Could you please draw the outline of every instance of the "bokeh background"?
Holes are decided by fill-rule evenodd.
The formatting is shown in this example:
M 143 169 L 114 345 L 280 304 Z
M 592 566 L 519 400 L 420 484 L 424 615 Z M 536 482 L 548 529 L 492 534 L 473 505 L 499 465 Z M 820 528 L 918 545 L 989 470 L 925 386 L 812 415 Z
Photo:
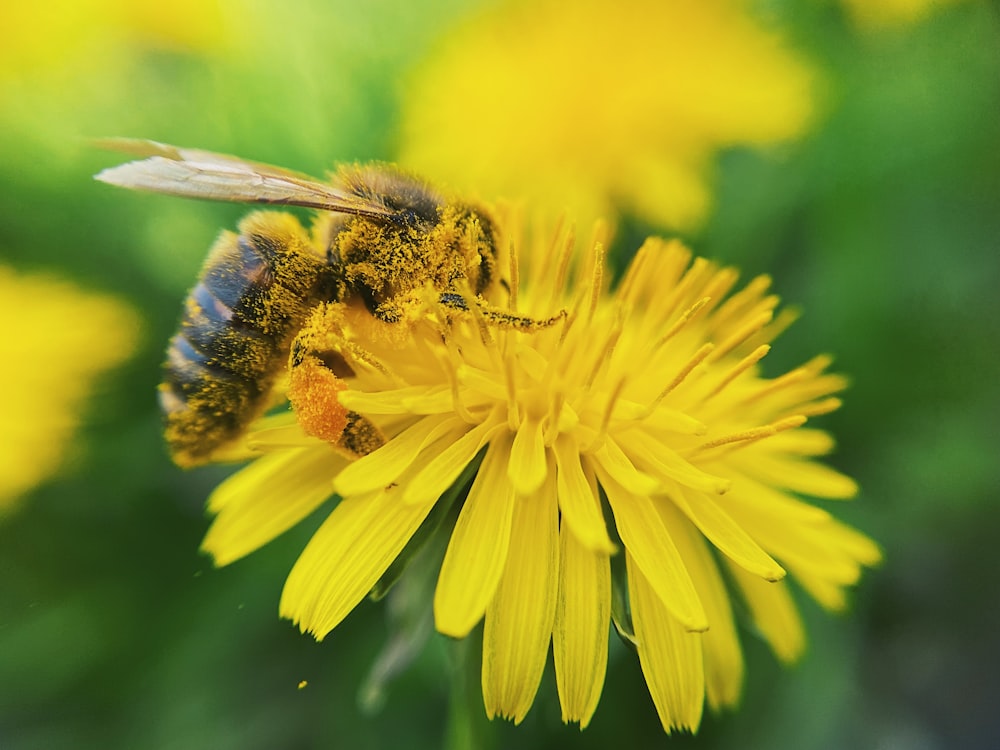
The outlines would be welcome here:
M 91 175 L 119 159 L 90 145 L 92 136 L 135 136 L 229 152 L 318 174 L 342 160 L 400 160 L 439 180 L 548 207 L 611 212 L 619 263 L 648 231 L 683 235 L 699 253 L 772 277 L 783 299 L 805 311 L 764 362 L 773 374 L 826 350 L 853 380 L 845 408 L 821 421 L 839 440 L 832 463 L 861 481 L 862 495 L 836 512 L 883 543 L 887 561 L 863 580 L 846 615 L 830 617 L 801 597 L 811 645 L 799 666 L 783 669 L 752 634 L 745 632 L 748 672 L 742 709 L 706 719 L 697 737 L 664 737 L 635 659 L 614 639 L 602 701 L 587 731 L 561 725 L 551 669 L 523 726 L 476 724 L 473 735 L 486 747 L 890 748 L 1000 748 L 1000 572 L 995 553 L 1000 523 L 1000 300 L 1000 3 L 900 0 L 718 2 L 688 30 L 689 2 L 590 5 L 590 28 L 499 0 L 333 2 L 64 0 L 46 4 L 4 3 L 0 11 L 0 304 L 6 413 L 0 423 L 0 748 L 437 748 L 454 739 L 455 705 L 478 700 L 478 679 L 463 687 L 444 639 L 434 635 L 411 667 L 373 697 L 368 675 L 391 632 L 392 608 L 365 603 L 321 645 L 276 617 L 284 576 L 320 516 L 234 566 L 217 571 L 197 549 L 207 525 L 202 503 L 226 469 L 177 470 L 164 455 L 154 394 L 164 347 L 211 240 L 245 208 L 126 193 L 91 181 Z M 640 49 L 658 62 L 610 80 L 593 73 L 637 62 L 619 51 Z M 527 96 L 537 77 L 573 93 L 569 103 Z M 504 154 L 509 164 L 456 157 L 463 152 Z M 566 64 L 581 46 L 600 63 Z M 751 71 L 767 47 L 781 58 Z M 743 32 L 764 40 L 739 52 Z

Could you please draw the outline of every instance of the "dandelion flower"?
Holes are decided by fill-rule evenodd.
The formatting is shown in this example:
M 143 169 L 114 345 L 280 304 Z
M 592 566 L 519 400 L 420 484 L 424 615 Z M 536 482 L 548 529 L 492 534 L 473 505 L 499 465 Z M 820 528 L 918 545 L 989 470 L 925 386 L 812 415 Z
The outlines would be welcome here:
M 5 457 L 0 476 L 0 514 L 21 496 L 59 469 L 97 375 L 127 359 L 137 340 L 138 318 L 133 310 L 117 299 L 84 291 L 69 282 L 55 278 L 22 274 L 0 265 L 0 317 L 13 323 L 4 336 L 5 366 L 0 373 L 0 388 L 13 396 L 0 418 L 0 449 Z
M 415 72 L 405 91 L 399 162 L 462 190 L 477 189 L 487 196 L 519 196 L 533 206 L 571 215 L 581 221 L 629 213 L 652 223 L 687 230 L 697 228 L 710 209 L 709 173 L 715 152 L 737 145 L 762 146 L 792 139 L 807 130 L 813 116 L 813 71 L 775 32 L 754 20 L 742 3 L 725 0 L 634 0 L 613 4 L 592 0 L 568 4 L 555 0 L 508 2 L 493 6 L 451 32 Z
M 875 543 L 799 496 L 846 500 L 856 493 L 855 482 L 814 459 L 833 447 L 828 434 L 805 426 L 807 418 L 837 409 L 845 378 L 825 372 L 829 359 L 821 356 L 777 378 L 764 378 L 758 364 L 791 316 L 779 312 L 764 276 L 733 293 L 738 273 L 693 256 L 679 243 L 648 239 L 621 282 L 610 292 L 599 242 L 579 258 L 566 238 L 552 252 L 539 245 L 510 264 L 509 295 L 491 302 L 534 325 L 501 325 L 472 309 L 462 315 L 440 307 L 432 293 L 412 323 L 383 324 L 334 304 L 319 308 L 301 335 L 351 366 L 354 375 L 341 382 L 321 366 L 292 378 L 297 415 L 268 416 L 248 439 L 263 455 L 219 486 L 208 503 L 216 518 L 203 544 L 219 564 L 229 563 L 265 543 L 317 508 L 333 488 L 342 498 L 302 552 L 286 581 L 279 612 L 320 640 L 341 622 L 412 545 L 432 531 L 450 535 L 432 601 L 437 631 L 461 639 L 484 620 L 482 683 L 487 714 L 521 721 L 533 703 L 551 643 L 563 721 L 588 725 L 603 689 L 611 624 L 633 643 L 664 730 L 697 730 L 705 701 L 713 709 L 736 704 L 743 680 L 743 662 L 726 580 L 744 597 L 755 625 L 780 659 L 792 662 L 805 647 L 802 625 L 784 579 L 788 573 L 827 609 L 844 607 L 844 589 L 881 556 Z M 385 442 L 354 461 L 339 455 L 326 441 L 337 406 L 377 424 Z
M 187 0 L 169 4 L 129 2 L 125 0 L 56 0 L 42 5 L 7 3 L 0 7 L 0 24 L 5 30 L 5 42 L 0 49 L 0 79 L 63 67 L 91 66 L 94 60 L 108 61 L 115 46 L 139 43 L 171 49 L 209 50 L 219 42 L 221 12 L 216 3 Z

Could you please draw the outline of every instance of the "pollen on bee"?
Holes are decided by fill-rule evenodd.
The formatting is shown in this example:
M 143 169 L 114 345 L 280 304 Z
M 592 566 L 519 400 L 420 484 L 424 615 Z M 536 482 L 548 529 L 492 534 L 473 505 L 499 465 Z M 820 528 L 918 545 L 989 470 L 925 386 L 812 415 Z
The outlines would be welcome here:
M 348 412 L 339 402 L 338 394 L 346 388 L 346 383 L 338 377 L 315 356 L 309 355 L 291 369 L 288 396 L 302 429 L 308 434 L 331 443 L 338 443 L 348 422 Z

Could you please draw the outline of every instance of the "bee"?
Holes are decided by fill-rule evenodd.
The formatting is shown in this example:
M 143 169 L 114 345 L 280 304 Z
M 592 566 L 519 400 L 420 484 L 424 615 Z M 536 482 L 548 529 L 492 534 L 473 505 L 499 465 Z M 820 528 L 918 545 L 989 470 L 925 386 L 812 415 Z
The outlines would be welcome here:
M 168 445 L 175 462 L 186 467 L 205 463 L 237 441 L 270 404 L 275 384 L 288 361 L 294 340 L 313 309 L 325 302 L 361 306 L 376 319 L 393 324 L 403 319 L 407 302 L 429 287 L 438 293 L 441 304 L 459 312 L 483 301 L 483 294 L 497 281 L 497 241 L 494 221 L 484 208 L 448 200 L 427 184 L 388 165 L 343 166 L 329 183 L 277 167 L 210 152 L 176 147 L 145 140 L 113 139 L 101 145 L 143 158 L 101 171 L 95 179 L 124 188 L 219 201 L 306 207 L 321 211 L 310 234 L 292 214 L 276 211 L 255 211 L 240 221 L 237 233 L 223 232 L 210 250 L 198 280 L 185 301 L 179 330 L 170 341 L 159 395 Z M 498 310 L 493 313 L 502 325 L 531 325 L 531 321 Z M 379 444 L 375 437 L 353 452 L 363 453 Z M 365 426 L 364 417 L 348 414 L 348 423 Z M 363 428 L 354 434 L 377 434 Z

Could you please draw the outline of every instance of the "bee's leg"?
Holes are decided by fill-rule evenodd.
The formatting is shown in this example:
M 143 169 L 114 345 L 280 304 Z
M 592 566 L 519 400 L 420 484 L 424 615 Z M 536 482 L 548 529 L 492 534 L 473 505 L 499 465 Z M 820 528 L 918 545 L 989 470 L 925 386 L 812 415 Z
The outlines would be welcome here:
M 380 430 L 368 419 L 359 413 L 347 410 L 339 403 L 338 394 L 347 388 L 346 382 L 333 373 L 318 356 L 307 354 L 301 358 L 298 364 L 291 367 L 289 391 L 288 396 L 300 425 L 307 434 L 327 441 L 335 450 L 352 458 L 364 456 L 382 446 L 386 441 Z
M 546 318 L 540 319 L 518 314 L 501 308 L 494 307 L 478 296 L 474 301 L 476 310 L 487 322 L 502 328 L 517 329 L 525 332 L 529 332 L 552 326 L 567 316 L 566 310 L 561 310 L 557 315 Z M 455 293 L 442 293 L 439 299 L 440 303 L 446 307 L 461 311 L 469 311 L 469 303 L 463 295 Z
M 400 305 L 394 302 L 386 302 L 371 309 L 373 317 L 382 322 L 389 323 L 397 323 L 403 318 L 403 314 Z
M 339 401 L 339 393 L 348 387 L 342 377 L 352 374 L 350 367 L 339 352 L 321 346 L 326 336 L 322 328 L 323 315 L 318 315 L 303 329 L 293 343 L 290 356 L 290 375 L 288 397 L 300 425 L 307 434 L 326 441 L 337 451 L 351 458 L 364 456 L 382 446 L 386 441 L 378 427 L 362 415 L 346 409 Z
M 347 423 L 340 440 L 334 447 L 336 449 L 352 458 L 359 458 L 368 454 L 383 446 L 386 442 L 386 438 L 376 425 L 364 416 L 354 411 L 347 411 Z

